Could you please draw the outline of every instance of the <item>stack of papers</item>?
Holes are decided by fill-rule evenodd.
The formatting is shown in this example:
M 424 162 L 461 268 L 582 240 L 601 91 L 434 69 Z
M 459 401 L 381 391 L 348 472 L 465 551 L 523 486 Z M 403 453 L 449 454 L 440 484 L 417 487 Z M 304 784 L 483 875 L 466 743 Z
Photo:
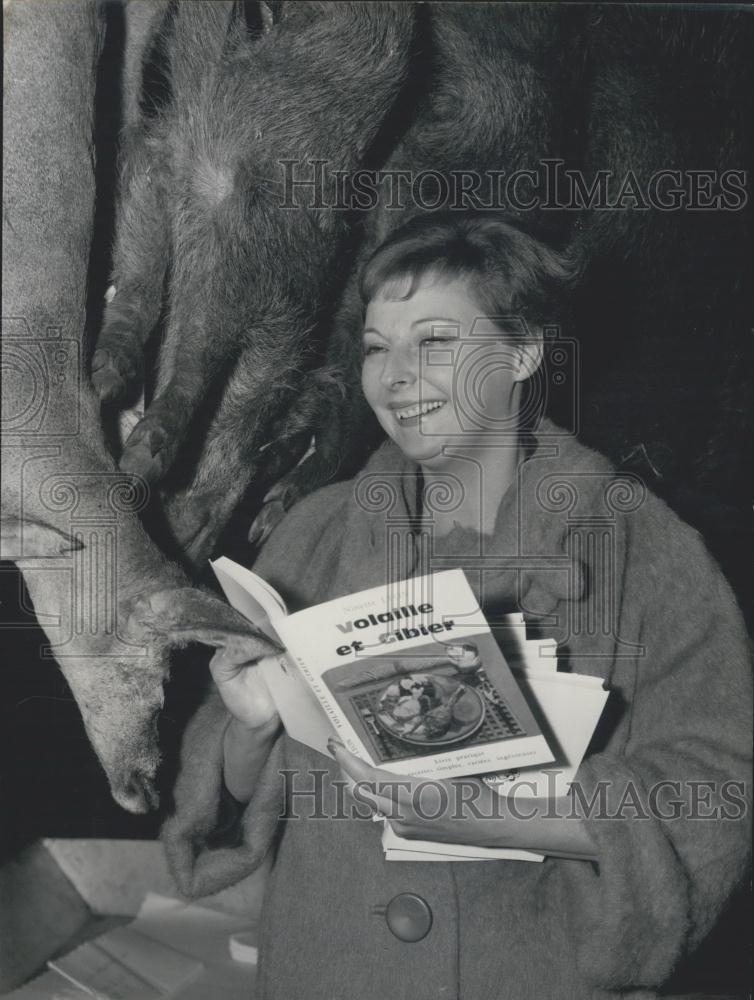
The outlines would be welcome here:
M 511 615 L 496 634 L 519 685 L 555 756 L 555 760 L 543 768 L 527 768 L 485 777 L 485 782 L 502 795 L 507 795 L 513 787 L 517 799 L 544 799 L 564 796 L 576 776 L 609 694 L 598 677 L 561 672 L 557 670 L 557 650 L 554 640 L 539 641 L 526 638 L 526 627 L 522 615 Z M 385 820 L 382 841 L 386 860 L 407 861 L 517 860 L 541 862 L 545 856 L 535 851 L 478 847 L 467 845 L 411 840 L 399 836 Z

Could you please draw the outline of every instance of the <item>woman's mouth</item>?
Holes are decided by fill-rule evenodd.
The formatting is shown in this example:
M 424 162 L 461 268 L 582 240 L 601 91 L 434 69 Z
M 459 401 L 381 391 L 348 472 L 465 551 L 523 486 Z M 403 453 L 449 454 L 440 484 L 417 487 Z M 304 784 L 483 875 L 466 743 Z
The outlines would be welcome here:
M 399 423 L 404 426 L 413 425 L 429 414 L 438 410 L 445 405 L 445 401 L 435 400 L 421 403 L 410 404 L 406 406 L 393 408 L 393 411 Z

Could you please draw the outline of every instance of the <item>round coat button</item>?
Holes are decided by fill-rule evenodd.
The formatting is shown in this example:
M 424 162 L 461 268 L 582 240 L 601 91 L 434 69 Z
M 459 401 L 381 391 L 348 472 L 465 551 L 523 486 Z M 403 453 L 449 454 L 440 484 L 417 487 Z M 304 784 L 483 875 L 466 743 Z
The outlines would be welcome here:
M 388 927 L 395 937 L 404 942 L 417 942 L 421 940 L 428 934 L 432 924 L 433 915 L 430 907 L 423 898 L 413 893 L 402 893 L 393 898 L 388 905 L 385 912 L 385 916 Z

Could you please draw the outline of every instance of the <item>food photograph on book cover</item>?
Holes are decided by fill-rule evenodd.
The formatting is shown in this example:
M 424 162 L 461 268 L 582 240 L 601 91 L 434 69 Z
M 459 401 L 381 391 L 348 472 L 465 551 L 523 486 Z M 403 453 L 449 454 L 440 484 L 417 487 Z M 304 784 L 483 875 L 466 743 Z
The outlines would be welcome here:
M 391 654 L 363 659 L 325 671 L 321 677 L 343 712 L 378 762 L 384 762 L 435 753 L 441 750 L 501 741 L 538 732 L 531 711 L 518 693 L 513 679 L 494 669 L 487 673 L 485 663 L 498 663 L 501 655 L 493 637 L 488 633 L 463 637 L 463 642 L 444 644 L 436 641 L 414 647 L 398 658 Z

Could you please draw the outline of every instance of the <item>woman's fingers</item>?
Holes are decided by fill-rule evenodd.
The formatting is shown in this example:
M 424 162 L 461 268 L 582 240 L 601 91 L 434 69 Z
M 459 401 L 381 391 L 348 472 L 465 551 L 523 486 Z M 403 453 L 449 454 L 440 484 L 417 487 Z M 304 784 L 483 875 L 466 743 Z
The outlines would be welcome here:
M 266 724 L 277 717 L 277 711 L 272 697 L 256 660 L 244 659 L 223 649 L 218 650 L 213 656 L 209 665 L 214 682 L 228 710 L 235 718 L 246 726 L 255 727 Z
M 370 765 L 351 753 L 336 739 L 331 739 L 328 745 L 346 780 L 350 791 L 352 786 L 356 786 L 364 800 L 375 803 L 375 808 L 387 815 L 395 812 L 397 807 L 404 811 L 410 809 L 415 786 L 421 779 L 401 775 Z
M 247 660 L 244 662 L 233 656 L 228 654 L 227 649 L 219 648 L 213 655 L 209 663 L 209 668 L 212 676 L 216 684 L 220 685 L 233 680 L 247 668 L 251 661 Z
M 221 646 L 215 652 L 209 661 L 209 668 L 216 683 L 220 684 L 232 680 L 242 674 L 244 670 L 251 668 L 262 658 L 249 653 L 251 651 L 231 646 Z
M 485 843 L 489 821 L 485 817 L 495 818 L 494 803 L 498 797 L 482 782 L 472 779 L 432 780 L 420 777 L 399 775 L 368 764 L 349 752 L 340 742 L 333 739 L 328 745 L 341 770 L 347 789 L 356 802 L 385 817 L 397 833 L 406 838 L 456 843 Z M 503 836 L 498 828 L 496 834 Z
M 370 809 L 373 816 L 391 816 L 395 805 L 391 800 L 373 792 L 370 785 L 353 779 L 345 771 L 341 771 L 342 776 L 345 783 L 346 789 L 357 804 L 366 806 Z
M 357 757 L 345 748 L 343 744 L 332 736 L 328 742 L 328 746 L 339 765 L 348 775 L 356 781 L 367 783 L 387 782 L 391 779 L 401 780 L 401 776 L 392 773 L 383 769 L 375 767 Z

